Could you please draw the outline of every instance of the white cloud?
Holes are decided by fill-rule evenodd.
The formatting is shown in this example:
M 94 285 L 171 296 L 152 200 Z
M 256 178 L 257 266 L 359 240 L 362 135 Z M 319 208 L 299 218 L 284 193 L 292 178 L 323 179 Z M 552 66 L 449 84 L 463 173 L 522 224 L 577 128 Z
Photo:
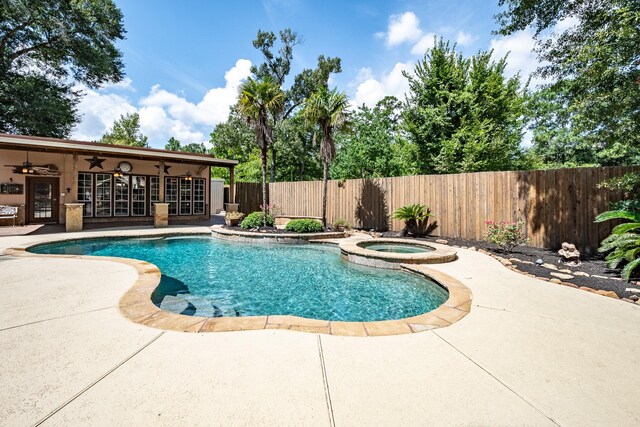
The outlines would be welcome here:
M 150 145 L 161 149 L 172 135 L 184 144 L 206 142 L 209 134 L 215 125 L 226 120 L 230 106 L 236 102 L 239 86 L 250 74 L 251 61 L 244 59 L 239 59 L 234 66 L 225 73 L 225 86 L 208 90 L 201 100 L 195 104 L 184 97 L 163 89 L 158 85 L 152 86 L 148 95 L 139 100 L 139 107 L 135 107 L 131 101 L 122 95 L 111 93 L 112 89 L 133 88 L 130 79 L 119 86 L 112 85 L 97 91 L 84 88 L 86 95 L 77 108 L 82 115 L 82 121 L 74 131 L 74 138 L 84 140 L 98 140 L 121 114 L 137 112 L 140 114 L 140 122 L 141 132 L 149 137 Z
M 405 12 L 404 14 L 398 15 L 390 15 L 388 29 L 386 36 L 386 43 L 389 47 L 397 45 L 407 41 L 412 42 L 417 40 L 422 36 L 422 31 L 419 26 L 419 20 L 413 12 Z
M 471 45 L 477 38 L 477 37 L 463 31 L 459 31 L 457 34 L 456 38 L 456 42 L 458 45 L 465 46 Z
M 508 54 L 507 63 L 505 71 L 508 76 L 512 76 L 520 72 L 523 80 L 527 79 L 538 67 L 540 64 L 534 51 L 535 44 L 534 35 L 530 29 L 526 29 L 509 36 L 491 40 L 490 47 L 493 51 L 493 57 L 497 59 L 501 58 Z M 533 77 L 530 84 L 533 86 L 543 83 L 542 79 Z
M 415 55 L 422 56 L 430 49 L 434 47 L 435 38 L 436 34 L 431 32 L 426 34 L 412 47 L 411 54 Z
M 402 74 L 403 71 L 411 71 L 414 63 L 408 62 L 406 63 L 397 63 L 389 73 L 382 74 L 379 79 L 374 78 L 370 69 L 364 68 L 359 71 L 357 88 L 352 103 L 352 107 L 356 107 L 364 104 L 368 106 L 373 106 L 385 96 L 395 96 L 402 100 L 405 94 L 409 89 L 408 81 Z

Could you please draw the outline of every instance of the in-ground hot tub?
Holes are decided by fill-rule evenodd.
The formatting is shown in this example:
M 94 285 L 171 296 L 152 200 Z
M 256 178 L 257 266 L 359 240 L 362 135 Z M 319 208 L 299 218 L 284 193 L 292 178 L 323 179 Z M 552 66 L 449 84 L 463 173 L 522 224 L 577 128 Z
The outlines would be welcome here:
M 450 262 L 457 259 L 456 251 L 439 245 L 434 245 L 428 242 L 416 240 L 384 238 L 380 239 L 374 239 L 357 242 L 351 242 L 347 241 L 340 243 L 341 254 L 343 258 L 353 263 L 389 269 L 399 269 L 401 264 L 429 264 Z

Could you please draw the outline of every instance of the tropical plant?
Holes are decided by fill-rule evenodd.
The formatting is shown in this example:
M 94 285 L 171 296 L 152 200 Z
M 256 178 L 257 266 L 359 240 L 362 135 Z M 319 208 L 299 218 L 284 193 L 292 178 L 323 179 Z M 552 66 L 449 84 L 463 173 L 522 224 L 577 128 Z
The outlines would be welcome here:
M 285 230 L 294 232 L 299 233 L 310 233 L 319 232 L 323 231 L 323 225 L 319 221 L 312 219 L 295 219 L 288 222 L 285 227 Z
M 267 207 L 268 203 L 267 194 L 267 162 L 269 146 L 273 142 L 271 121 L 282 107 L 283 103 L 283 93 L 277 82 L 268 75 L 259 80 L 255 80 L 250 77 L 242 85 L 240 89 L 240 95 L 238 107 L 240 113 L 245 119 L 254 129 L 256 142 L 260 149 L 262 172 L 262 190 L 263 224 L 267 226 Z
M 613 228 L 612 233 L 602 241 L 598 251 L 602 253 L 609 252 L 606 257 L 607 265 L 611 268 L 617 268 L 622 264 L 626 264 L 622 270 L 621 275 L 625 280 L 629 281 L 633 271 L 640 266 L 640 212 L 628 210 L 616 210 L 602 213 L 596 217 L 595 222 L 601 222 L 618 219 L 631 221 L 620 224 Z
M 392 217 L 396 219 L 402 220 L 406 223 L 402 233 L 403 236 L 410 234 L 416 237 L 421 237 L 427 235 L 434 228 L 433 225 L 429 228 L 429 218 L 432 216 L 430 208 L 420 204 L 414 204 L 410 205 L 407 205 L 400 208 L 393 212 Z
M 340 92 L 335 88 L 330 91 L 323 87 L 318 91 L 312 94 L 306 101 L 303 113 L 307 123 L 318 126 L 321 133 L 320 153 L 323 164 L 322 224 L 325 228 L 327 223 L 326 217 L 327 197 L 328 170 L 329 164 L 335 157 L 334 131 L 344 129 L 349 125 L 349 105 L 346 93 Z
M 270 226 L 274 226 L 274 218 L 270 214 L 266 214 L 266 220 L 263 212 L 257 211 L 246 216 L 242 222 L 240 223 L 240 227 L 244 229 L 251 229 L 258 228 L 263 225 Z
M 485 239 L 499 246 L 505 253 L 511 253 L 516 246 L 522 245 L 527 243 L 531 240 L 526 237 L 525 231 L 523 229 L 526 223 L 522 220 L 518 220 L 517 222 L 506 222 L 504 221 L 499 223 L 491 221 L 486 222 L 488 228 L 485 234 Z
M 335 221 L 334 220 L 333 227 L 334 229 L 339 230 L 349 230 L 351 229 L 351 225 L 344 219 L 339 219 Z

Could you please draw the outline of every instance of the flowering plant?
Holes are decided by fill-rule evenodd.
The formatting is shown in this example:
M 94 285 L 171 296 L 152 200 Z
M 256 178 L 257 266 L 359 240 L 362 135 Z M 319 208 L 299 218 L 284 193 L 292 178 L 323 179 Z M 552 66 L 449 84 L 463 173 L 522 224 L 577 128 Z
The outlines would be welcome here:
M 522 220 L 518 220 L 516 223 L 503 221 L 499 223 L 491 221 L 487 221 L 486 224 L 488 228 L 484 236 L 485 239 L 499 246 L 505 253 L 510 253 L 516 246 L 528 243 L 530 239 L 526 237 L 525 232 L 522 230 L 526 223 Z
M 274 216 L 279 216 L 281 213 L 281 206 L 276 203 L 271 203 L 266 205 L 266 208 L 267 214 Z M 264 205 L 260 205 L 260 210 L 263 210 Z

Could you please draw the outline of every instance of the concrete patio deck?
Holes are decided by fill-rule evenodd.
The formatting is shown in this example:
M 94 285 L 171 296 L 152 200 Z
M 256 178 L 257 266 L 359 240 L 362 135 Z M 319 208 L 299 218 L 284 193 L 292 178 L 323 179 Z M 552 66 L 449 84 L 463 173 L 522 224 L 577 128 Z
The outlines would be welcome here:
M 502 267 L 499 262 L 481 253 L 458 249 L 459 261 L 429 266 L 461 280 L 474 294 L 471 313 L 452 326 L 420 333 L 389 337 L 342 337 L 278 330 L 196 334 L 157 330 L 127 321 L 117 310 L 118 299 L 137 279 L 133 267 L 108 261 L 0 256 L 0 425 L 183 425 L 485 425 L 640 426 L 638 387 L 640 380 L 640 306 L 529 278 Z M 167 232 L 148 228 L 73 233 L 76 237 Z M 46 239 L 45 235 L 0 237 L 0 249 Z M 207 227 L 171 227 L 169 232 L 207 232 Z M 72 234 L 56 234 L 55 238 L 69 238 Z

